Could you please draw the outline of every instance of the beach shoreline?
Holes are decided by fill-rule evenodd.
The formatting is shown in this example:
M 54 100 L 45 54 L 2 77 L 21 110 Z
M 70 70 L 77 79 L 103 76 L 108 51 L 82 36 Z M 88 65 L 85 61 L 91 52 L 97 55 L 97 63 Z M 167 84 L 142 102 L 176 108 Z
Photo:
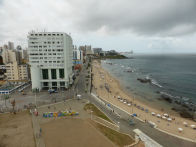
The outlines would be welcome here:
M 164 114 L 169 112 L 164 109 L 158 109 L 154 108 L 150 105 L 144 103 L 136 98 L 133 98 L 134 95 L 129 92 L 127 92 L 121 84 L 119 80 L 115 78 L 106 70 L 101 66 L 101 63 L 94 60 L 93 63 L 93 83 L 95 91 L 96 94 L 106 100 L 131 113 L 136 113 L 139 118 L 145 121 L 151 121 L 155 123 L 158 127 L 159 128 L 170 133 L 176 134 L 177 135 L 195 140 L 196 139 L 196 135 L 193 129 L 189 127 L 185 127 L 182 122 L 187 122 L 187 123 L 192 125 L 196 125 L 196 123 L 191 120 L 180 117 L 179 114 L 173 115 L 176 113 L 169 114 L 170 118 L 172 119 L 171 122 L 160 118 L 156 117 L 158 114 L 162 116 Z M 116 97 L 120 97 L 127 100 L 126 104 L 124 102 L 120 102 Z M 179 133 L 178 128 L 183 128 L 183 132 Z M 106 87 L 104 86 L 108 85 L 108 87 L 111 92 L 107 92 Z M 151 112 L 153 112 L 157 115 L 153 116 L 151 115 Z M 130 101 L 131 106 L 126 105 Z M 150 111 L 147 113 L 143 110 L 147 110 Z M 140 108 L 145 109 L 141 110 Z
M 163 108 L 164 110 L 164 112 L 169 113 L 175 116 L 180 117 L 181 117 L 179 113 L 179 112 L 172 110 L 173 106 L 169 104 L 167 105 L 168 102 L 162 99 L 161 100 L 157 100 L 153 101 L 152 98 L 150 103 L 149 100 L 149 99 L 142 98 L 142 96 L 134 93 L 134 90 L 129 91 L 131 90 L 125 86 L 127 85 L 123 84 L 125 83 L 120 82 L 120 79 L 119 79 L 113 75 L 106 69 L 102 67 L 113 79 L 115 79 L 116 82 L 118 82 L 119 88 L 120 89 L 130 97 L 134 97 L 136 99 L 134 100 L 140 101 L 138 102 L 143 104 L 144 105 L 148 105 L 146 106 L 151 107 L 156 110 L 162 111 Z M 135 83 L 130 83 L 133 84 Z

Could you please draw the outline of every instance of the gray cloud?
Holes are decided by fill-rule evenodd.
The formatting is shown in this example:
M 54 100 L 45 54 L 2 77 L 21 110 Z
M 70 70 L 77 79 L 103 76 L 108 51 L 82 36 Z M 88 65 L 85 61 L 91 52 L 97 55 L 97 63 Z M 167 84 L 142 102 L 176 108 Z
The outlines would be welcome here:
M 96 36 L 98 31 L 107 34 L 115 33 L 119 35 L 119 32 L 123 34 L 138 34 L 147 37 L 160 36 L 158 37 L 167 36 L 181 36 L 195 33 L 196 29 L 196 0 L 54 0 L 6 0 L 0 0 L 0 45 L 10 40 L 15 41 L 21 41 L 26 42 L 27 33 L 32 30 L 36 30 L 61 31 L 69 33 L 70 32 L 77 34 L 81 39 L 84 35 L 84 33 L 88 32 Z
M 81 29 L 89 30 L 97 30 L 104 26 L 111 31 L 117 31 L 121 30 L 130 31 L 138 34 L 145 35 L 156 35 L 165 36 L 182 35 L 192 33 L 196 31 L 196 1 L 194 0 L 150 0 L 145 1 L 143 0 L 106 0 L 102 1 L 95 1 L 89 4 L 79 12 L 82 16 L 77 23 Z

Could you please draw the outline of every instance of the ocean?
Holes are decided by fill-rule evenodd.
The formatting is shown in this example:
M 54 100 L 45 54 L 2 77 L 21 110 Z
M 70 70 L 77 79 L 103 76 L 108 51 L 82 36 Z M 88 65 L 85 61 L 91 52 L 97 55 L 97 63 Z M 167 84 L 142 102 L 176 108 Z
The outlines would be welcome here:
M 183 106 L 188 109 L 191 110 L 190 108 L 196 108 L 196 55 L 135 55 L 133 54 L 130 59 L 120 59 L 102 60 L 102 67 L 108 71 L 112 75 L 120 81 L 122 87 L 128 92 L 129 92 L 137 98 L 144 102 L 144 103 L 152 105 L 156 107 L 164 106 L 164 108 L 170 109 L 175 106 L 180 106 L 179 107 Z M 145 79 L 150 79 L 151 82 L 143 83 L 138 80 L 138 78 Z M 164 99 L 162 99 L 168 97 L 173 100 L 170 103 Z

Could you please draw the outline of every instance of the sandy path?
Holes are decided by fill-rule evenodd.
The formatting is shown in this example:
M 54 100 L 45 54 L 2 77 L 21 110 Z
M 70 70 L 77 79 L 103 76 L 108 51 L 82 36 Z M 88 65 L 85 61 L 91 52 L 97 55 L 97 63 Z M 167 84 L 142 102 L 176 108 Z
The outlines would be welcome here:
M 29 112 L 20 112 L 15 115 L 13 114 L 0 114 L 0 146 L 5 147 L 3 146 L 10 147 L 35 147 L 32 125 L 31 120 L 31 116 L 27 113 Z
M 170 118 L 176 118 L 170 122 L 166 120 L 164 120 L 155 116 L 152 116 L 151 112 L 162 115 L 168 111 L 166 109 L 165 112 L 158 110 L 147 105 L 136 99 L 133 99 L 133 96 L 129 95 L 121 89 L 119 82 L 119 81 L 114 78 L 106 71 L 101 67 L 100 63 L 99 63 L 95 60 L 93 63 L 93 73 L 94 75 L 93 80 L 93 84 L 97 95 L 106 100 L 111 102 L 113 104 L 120 107 L 130 113 L 136 113 L 140 119 L 155 122 L 158 127 L 159 128 L 165 131 L 167 131 L 173 134 L 188 138 L 195 140 L 196 140 L 196 130 L 192 129 L 189 125 L 196 125 L 196 123 L 190 120 L 182 118 L 178 116 L 174 116 L 176 117 L 170 115 Z M 119 96 L 124 99 L 127 99 L 130 103 L 138 105 L 144 108 L 144 109 L 148 109 L 149 112 L 147 113 L 136 107 L 132 105 L 130 106 L 124 103 L 119 101 L 117 98 Z M 108 86 L 111 93 L 108 92 L 105 87 L 105 82 Z M 182 122 L 187 122 L 189 126 L 190 127 L 185 127 Z M 182 132 L 178 132 L 178 128 L 182 128 L 183 130 Z

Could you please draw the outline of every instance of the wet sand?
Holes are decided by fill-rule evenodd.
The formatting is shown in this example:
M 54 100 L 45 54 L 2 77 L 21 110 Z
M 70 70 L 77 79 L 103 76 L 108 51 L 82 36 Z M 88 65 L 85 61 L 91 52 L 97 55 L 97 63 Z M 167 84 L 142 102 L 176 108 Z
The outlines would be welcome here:
M 113 104 L 123 109 L 131 114 L 136 113 L 139 118 L 145 121 L 150 121 L 156 124 L 159 129 L 166 131 L 173 134 L 187 138 L 194 140 L 196 140 L 196 130 L 192 129 L 189 125 L 196 125 L 194 121 L 183 118 L 179 116 L 174 115 L 170 113 L 171 111 L 164 109 L 165 110 L 158 109 L 147 104 L 142 102 L 135 98 L 131 94 L 124 91 L 120 85 L 120 82 L 109 74 L 107 71 L 102 68 L 100 63 L 95 60 L 93 62 L 93 74 L 94 74 L 93 78 L 94 92 L 100 97 L 105 100 L 109 101 Z M 169 114 L 169 118 L 173 119 L 170 122 L 166 119 L 161 118 L 157 117 L 157 113 L 158 114 L 162 117 L 165 113 Z M 183 122 L 187 122 L 188 126 L 186 127 L 183 123 Z M 179 132 L 178 128 L 182 128 L 184 130 L 180 132 Z M 156 113 L 153 117 L 152 112 Z M 127 99 L 126 100 L 126 103 L 122 100 Z M 118 98 L 119 97 L 123 99 L 121 100 L 119 99 Z M 147 108 L 148 112 L 145 111 Z M 127 104 L 130 103 L 130 106 Z M 141 109 L 143 108 L 144 110 Z

